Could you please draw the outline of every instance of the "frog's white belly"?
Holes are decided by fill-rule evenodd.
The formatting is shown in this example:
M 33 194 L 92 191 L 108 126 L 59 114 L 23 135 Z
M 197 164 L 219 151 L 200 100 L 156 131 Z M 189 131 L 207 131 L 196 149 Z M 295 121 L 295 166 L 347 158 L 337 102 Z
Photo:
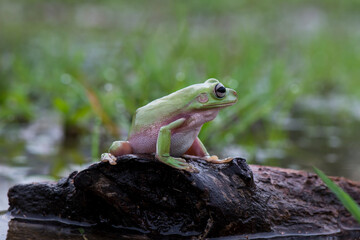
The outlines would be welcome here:
M 190 131 L 183 132 L 179 132 L 172 135 L 171 138 L 170 155 L 173 156 L 180 156 L 184 154 L 191 146 L 197 137 L 201 127 L 200 128 L 194 129 Z
M 180 118 L 186 118 L 186 121 L 179 127 L 173 130 L 172 133 L 170 143 L 170 156 L 181 156 L 189 149 L 196 139 L 203 124 L 214 119 L 218 113 L 219 109 L 208 109 L 210 110 L 205 110 L 193 112 L 189 115 L 179 115 L 178 117 L 173 119 L 173 121 Z M 165 123 L 151 126 L 143 129 L 143 131 L 137 133 L 131 136 L 128 140 L 133 150 L 133 153 L 155 153 L 158 135 L 161 127 L 166 125 L 170 123 L 169 121 Z
M 173 133 L 171 137 L 170 154 L 172 156 L 180 156 L 184 154 L 191 146 L 197 137 L 201 127 L 186 131 L 181 131 Z M 144 135 L 139 137 L 133 136 L 129 141 L 134 153 L 156 153 L 156 146 L 158 134 L 158 131 L 151 134 Z

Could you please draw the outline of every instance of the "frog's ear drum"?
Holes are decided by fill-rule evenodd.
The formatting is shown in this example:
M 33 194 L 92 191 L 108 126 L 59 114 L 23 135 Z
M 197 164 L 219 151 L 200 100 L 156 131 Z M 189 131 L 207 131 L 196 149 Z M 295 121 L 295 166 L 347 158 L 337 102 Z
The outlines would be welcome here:
M 197 96 L 197 101 L 201 103 L 205 103 L 208 102 L 209 98 L 208 100 L 208 97 L 206 93 L 202 93 Z
M 225 97 L 226 93 L 226 88 L 220 83 L 219 83 L 215 86 L 214 90 L 216 97 L 221 98 Z

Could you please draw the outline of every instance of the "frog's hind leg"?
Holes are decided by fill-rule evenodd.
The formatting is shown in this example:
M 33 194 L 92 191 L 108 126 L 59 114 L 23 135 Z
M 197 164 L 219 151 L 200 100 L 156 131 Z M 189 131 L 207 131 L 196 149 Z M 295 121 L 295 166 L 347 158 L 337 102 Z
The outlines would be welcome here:
M 187 150 L 185 154 L 194 156 L 203 157 L 209 156 L 209 154 L 206 149 L 205 147 L 199 138 L 197 137 L 194 141 L 190 148 Z
M 109 149 L 109 153 L 103 153 L 101 156 L 101 161 L 105 162 L 109 162 L 112 165 L 116 165 L 116 157 L 119 156 L 133 153 L 132 147 L 128 141 L 114 141 L 110 147 Z
M 215 155 L 210 156 L 205 147 L 199 138 L 196 138 L 194 142 L 190 148 L 189 148 L 185 154 L 201 157 L 202 158 L 209 162 L 218 164 L 230 162 L 234 159 L 232 158 L 220 159 Z

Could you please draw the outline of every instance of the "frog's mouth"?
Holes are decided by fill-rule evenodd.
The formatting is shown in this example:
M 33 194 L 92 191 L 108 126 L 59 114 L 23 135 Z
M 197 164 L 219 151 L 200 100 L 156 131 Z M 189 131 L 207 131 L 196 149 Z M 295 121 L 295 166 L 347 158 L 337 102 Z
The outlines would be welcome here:
M 237 102 L 237 98 L 236 100 L 228 102 L 220 103 L 212 104 L 204 105 L 204 107 L 209 108 L 214 108 L 225 107 L 230 106 L 236 103 Z

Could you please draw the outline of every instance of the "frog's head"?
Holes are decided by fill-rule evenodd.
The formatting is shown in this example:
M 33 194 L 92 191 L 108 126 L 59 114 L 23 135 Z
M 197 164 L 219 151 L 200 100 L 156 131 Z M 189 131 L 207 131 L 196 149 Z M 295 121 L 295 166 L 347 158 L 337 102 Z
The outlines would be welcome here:
M 230 106 L 237 102 L 237 94 L 235 90 L 229 88 L 225 88 L 217 79 L 211 78 L 201 84 L 197 84 L 196 91 L 196 95 L 195 99 L 191 104 L 193 108 L 198 109 L 221 108 L 225 107 Z

